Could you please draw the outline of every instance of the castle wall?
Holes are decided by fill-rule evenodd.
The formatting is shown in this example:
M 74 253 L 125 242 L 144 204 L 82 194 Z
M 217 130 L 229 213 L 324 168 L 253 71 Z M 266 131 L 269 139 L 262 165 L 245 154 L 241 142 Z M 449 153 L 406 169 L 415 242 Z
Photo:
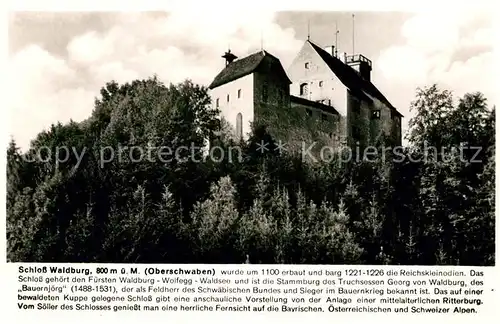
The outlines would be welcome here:
M 381 114 L 379 119 L 371 119 L 371 132 L 370 143 L 375 146 L 377 143 L 381 143 L 384 139 L 390 141 L 385 143 L 388 145 L 401 145 L 401 121 L 400 117 L 396 116 L 391 108 L 382 102 L 374 98 L 372 109 L 380 110 Z
M 254 95 L 253 99 L 255 104 L 255 117 L 257 121 L 264 111 L 269 110 L 275 110 L 290 106 L 290 94 L 288 81 L 283 78 L 276 75 L 270 71 L 258 71 L 254 73 L 253 95 Z
M 402 134 L 401 121 L 401 117 L 399 116 L 394 116 L 392 122 L 392 127 L 391 132 L 392 130 L 392 136 L 395 142 L 393 143 L 397 146 L 401 146 L 402 144 Z
M 345 118 L 337 114 L 332 114 L 312 106 L 295 102 L 291 102 L 291 108 L 295 113 L 301 117 L 296 125 L 297 128 L 304 128 L 311 136 L 302 136 L 302 138 L 306 143 L 307 147 L 316 142 L 313 151 L 321 150 L 322 147 L 329 147 L 324 149 L 327 150 L 337 151 L 341 146 L 344 140 L 344 136 L 342 136 L 344 132 L 344 122 Z
M 362 148 L 371 145 L 375 146 L 383 143 L 384 139 L 391 139 L 401 142 L 401 136 L 397 126 L 401 122 L 397 123 L 393 118 L 392 109 L 376 98 L 369 96 L 371 101 L 359 99 L 354 95 L 347 91 L 347 117 L 348 125 L 347 134 L 349 139 L 348 143 L 351 147 L 359 145 Z M 374 114 L 377 110 L 381 116 L 375 118 Z
M 357 97 L 347 90 L 346 92 L 347 110 L 347 138 L 348 136 L 347 144 L 352 147 L 357 145 L 364 146 L 370 141 L 370 124 L 371 104 L 368 102 Z

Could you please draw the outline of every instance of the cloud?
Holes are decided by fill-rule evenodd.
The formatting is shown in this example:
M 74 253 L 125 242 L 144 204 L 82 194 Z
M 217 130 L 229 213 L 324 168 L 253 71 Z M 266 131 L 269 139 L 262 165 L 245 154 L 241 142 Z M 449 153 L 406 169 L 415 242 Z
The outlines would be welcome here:
M 401 26 L 401 34 L 404 38 L 404 43 L 389 47 L 381 51 L 379 58 L 375 61 L 376 67 L 381 73 L 380 83 L 386 91 L 389 98 L 394 98 L 394 103 L 402 112 L 408 120 L 412 116 L 408 109 L 411 101 L 414 97 L 416 87 L 426 86 L 435 83 L 454 92 L 455 96 L 461 96 L 468 92 L 482 91 L 491 104 L 495 103 L 498 99 L 494 88 L 493 71 L 494 64 L 493 57 L 493 29 L 492 16 L 486 13 L 464 12 L 454 12 L 440 13 L 418 13 Z
M 57 58 L 38 46 L 30 45 L 19 52 L 13 57 L 9 65 L 11 111 L 11 125 L 14 137 L 21 147 L 26 147 L 39 131 L 58 121 L 67 122 L 72 118 L 80 120 L 86 118 L 93 101 L 93 93 L 79 87 L 75 87 L 77 76 L 77 72 L 67 65 L 63 59 Z
M 37 133 L 58 121 L 65 122 L 71 119 L 79 121 L 89 116 L 93 108 L 94 97 L 98 95 L 100 87 L 112 79 L 122 83 L 139 78 L 146 78 L 155 74 L 165 83 L 182 81 L 187 78 L 199 83 L 208 84 L 224 65 L 221 55 L 230 45 L 232 52 L 241 57 L 260 49 L 262 40 L 266 49 L 282 59 L 284 66 L 288 65 L 302 44 L 301 40 L 296 39 L 294 30 L 281 28 L 275 21 L 275 13 L 258 10 L 244 10 L 235 8 L 230 11 L 224 9 L 224 18 L 218 13 L 205 10 L 185 11 L 180 10 L 167 14 L 133 13 L 114 14 L 107 29 L 92 30 L 92 25 L 67 41 L 65 56 L 58 56 L 37 45 L 30 45 L 13 54 L 11 60 L 13 87 L 12 127 L 11 131 L 19 146 L 26 148 Z M 65 17 L 58 16 L 58 21 Z

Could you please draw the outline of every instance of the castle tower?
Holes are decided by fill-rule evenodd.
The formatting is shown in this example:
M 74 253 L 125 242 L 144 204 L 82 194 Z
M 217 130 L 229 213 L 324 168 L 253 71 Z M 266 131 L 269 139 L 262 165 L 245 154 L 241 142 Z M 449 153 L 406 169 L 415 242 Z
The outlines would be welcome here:
M 372 62 L 362 54 L 358 54 L 354 55 L 350 55 L 345 57 L 345 63 L 350 66 L 364 79 L 368 81 L 370 81 L 371 74 L 372 68 Z

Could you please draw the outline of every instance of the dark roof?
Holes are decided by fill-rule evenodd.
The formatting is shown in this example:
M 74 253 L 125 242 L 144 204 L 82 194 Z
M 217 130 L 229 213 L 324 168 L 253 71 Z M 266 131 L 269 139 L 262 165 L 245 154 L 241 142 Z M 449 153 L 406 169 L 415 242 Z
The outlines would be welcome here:
M 343 62 L 339 59 L 333 56 L 318 46 L 308 40 L 310 44 L 318 54 L 345 86 L 351 90 L 356 95 L 366 99 L 370 100 L 366 94 L 368 94 L 384 103 L 402 117 L 403 116 L 386 98 L 377 88 L 372 82 L 361 77 L 354 69 Z
M 264 60 L 265 58 L 274 62 L 272 63 L 279 63 L 280 68 L 286 77 L 286 73 L 281 65 L 279 59 L 265 51 L 260 51 L 246 57 L 234 61 L 229 64 L 217 75 L 209 86 L 209 89 L 212 89 L 240 78 L 250 74 L 256 71 Z
M 328 113 L 333 114 L 339 115 L 339 113 L 334 107 L 326 105 L 316 101 L 312 101 L 307 99 L 291 95 L 289 100 L 293 103 L 296 103 L 311 107 L 316 108 Z

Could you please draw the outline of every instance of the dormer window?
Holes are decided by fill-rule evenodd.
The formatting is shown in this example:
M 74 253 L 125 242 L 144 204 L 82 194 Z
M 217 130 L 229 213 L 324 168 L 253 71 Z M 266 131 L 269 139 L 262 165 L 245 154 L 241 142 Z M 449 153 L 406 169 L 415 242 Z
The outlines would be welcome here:
M 323 81 L 319 81 L 319 87 L 323 87 Z
M 227 95 L 227 100 L 228 104 L 230 100 L 230 96 L 228 93 Z
M 241 89 L 239 89 L 237 93 L 238 98 L 241 98 Z
M 375 119 L 380 119 L 380 110 L 375 110 L 373 111 L 372 112 L 372 117 L 370 118 Z
M 305 69 L 309 69 L 309 64 L 307 61 L 305 64 Z

